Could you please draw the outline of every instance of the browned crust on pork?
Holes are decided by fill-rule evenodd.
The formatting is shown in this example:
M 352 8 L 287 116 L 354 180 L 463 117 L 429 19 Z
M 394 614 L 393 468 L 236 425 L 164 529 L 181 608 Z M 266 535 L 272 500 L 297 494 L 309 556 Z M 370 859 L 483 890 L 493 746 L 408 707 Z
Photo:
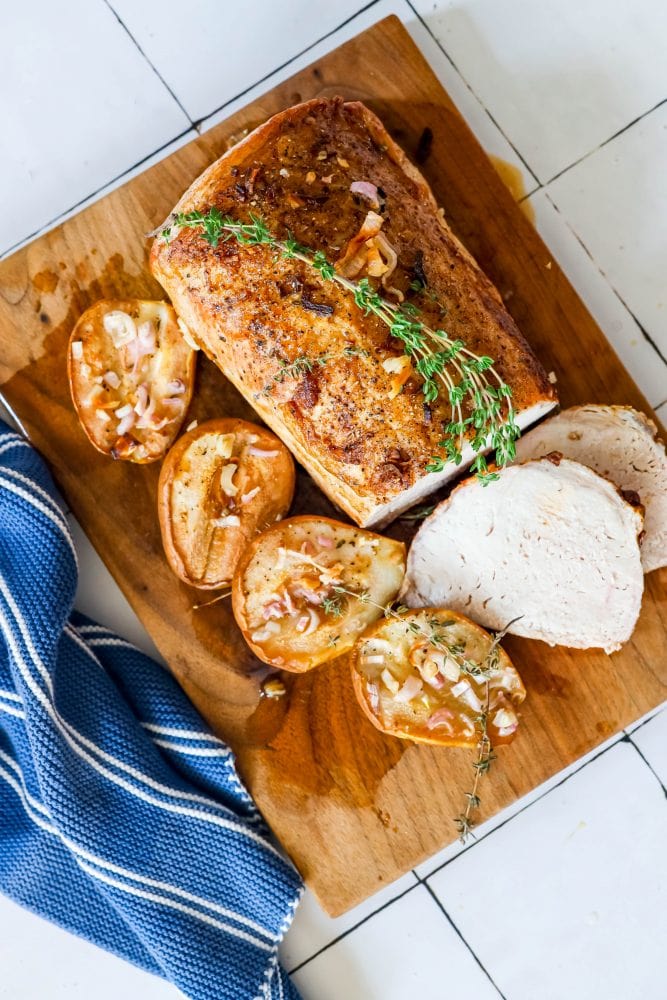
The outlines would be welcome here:
M 363 316 L 348 293 L 298 262 L 279 259 L 267 247 L 239 248 L 233 240 L 212 248 L 195 230 L 183 229 L 169 242 L 156 238 L 151 251 L 151 267 L 199 344 L 306 467 L 317 483 L 358 523 L 364 523 L 376 508 L 393 500 L 423 477 L 429 458 L 436 453 L 449 410 L 441 400 L 426 409 L 418 377 L 411 378 L 400 395 L 389 399 L 390 378 L 381 362 L 402 352 L 379 319 Z M 430 291 L 446 311 L 426 297 L 407 292 L 429 322 L 464 340 L 471 350 L 494 357 L 502 377 L 513 389 L 515 406 L 520 410 L 555 398 L 553 387 L 504 307 L 499 294 L 443 220 L 427 183 L 391 138 L 378 118 L 361 103 L 316 99 L 276 115 L 215 162 L 196 180 L 174 208 L 178 213 L 215 207 L 245 221 L 251 211 L 262 215 L 272 232 L 284 238 L 289 231 L 302 243 L 336 261 L 362 224 L 370 205 L 349 193 L 352 180 L 369 180 L 385 193 L 384 233 L 398 253 L 399 264 L 391 282 L 406 292 L 420 258 Z M 284 365 L 305 354 L 312 358 L 331 354 L 327 363 L 296 379 L 275 380 Z M 318 315 L 302 305 L 302 298 L 333 308 L 332 315 Z M 343 356 L 345 346 L 368 352 L 350 357 Z M 305 176 L 312 171 L 317 178 L 309 184 Z

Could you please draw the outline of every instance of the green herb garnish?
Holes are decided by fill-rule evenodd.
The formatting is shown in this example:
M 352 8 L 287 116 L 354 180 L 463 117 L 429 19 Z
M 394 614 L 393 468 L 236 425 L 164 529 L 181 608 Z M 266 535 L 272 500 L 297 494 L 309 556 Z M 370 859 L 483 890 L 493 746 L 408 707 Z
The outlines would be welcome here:
M 496 465 L 503 467 L 515 458 L 515 442 L 520 433 L 511 402 L 512 391 L 498 375 L 493 358 L 474 355 L 461 339 L 451 339 L 446 331 L 427 326 L 415 305 L 408 302 L 395 303 L 380 295 L 366 278 L 355 282 L 338 274 L 324 253 L 301 245 L 290 235 L 283 240 L 271 233 L 262 217 L 250 213 L 249 222 L 241 222 L 213 207 L 205 213 L 198 211 L 176 214 L 173 225 L 178 227 L 200 228 L 204 239 L 214 248 L 222 241 L 234 240 L 242 246 L 267 245 L 285 258 L 299 260 L 317 272 L 324 281 L 333 281 L 351 293 L 357 306 L 367 315 L 375 315 L 388 327 L 390 335 L 399 342 L 422 381 L 422 391 L 427 404 L 443 396 L 451 408 L 451 420 L 444 425 L 444 438 L 438 443 L 445 455 L 434 455 L 425 468 L 429 472 L 442 472 L 448 463 L 461 464 L 464 445 L 469 441 L 475 456 L 470 468 L 484 484 L 498 478 L 498 473 L 488 471 L 487 461 L 483 453 L 489 447 L 494 451 Z M 296 364 L 294 377 L 312 369 L 313 361 L 300 356 L 282 369 L 274 379 L 280 382 Z M 168 240 L 171 230 L 167 227 L 161 234 Z
M 346 598 L 344 594 L 338 593 L 333 597 L 325 597 L 322 601 L 322 605 L 321 605 L 325 615 L 338 618 L 342 615 L 346 602 Z

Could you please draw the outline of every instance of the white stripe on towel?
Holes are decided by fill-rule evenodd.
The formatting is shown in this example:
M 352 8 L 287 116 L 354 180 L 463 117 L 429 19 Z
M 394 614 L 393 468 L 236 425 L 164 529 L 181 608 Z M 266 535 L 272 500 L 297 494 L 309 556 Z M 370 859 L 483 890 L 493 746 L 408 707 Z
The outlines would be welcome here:
M 122 868 L 93 855 L 60 833 L 54 825 L 33 813 L 33 809 L 49 816 L 48 811 L 29 794 L 22 773 L 16 762 L 0 751 L 0 758 L 11 764 L 21 778 L 21 784 L 0 765 L 0 775 L 17 793 L 27 814 L 34 823 L 61 840 L 82 861 L 77 861 L 80 867 L 99 880 L 129 893 L 182 910 L 190 915 L 251 943 L 263 950 L 273 950 L 267 942 L 256 938 L 248 933 L 170 899 L 120 883 L 100 873 L 97 869 L 102 868 L 133 880 L 141 884 L 166 890 L 253 928 L 275 944 L 278 938 L 250 919 L 181 889 Z
M 266 839 L 238 822 L 192 808 L 160 800 L 128 782 L 107 768 L 77 744 L 76 739 L 103 759 L 116 764 L 116 760 L 87 739 L 59 715 L 52 703 L 33 677 L 15 639 L 4 613 L 0 611 L 0 620 L 9 646 L 27 686 L 55 723 L 70 748 L 93 768 L 140 799 L 165 810 L 229 829 L 252 840 L 279 859 L 284 860 L 279 851 Z M 34 664 L 44 679 L 48 689 L 52 693 L 52 681 L 35 648 L 26 624 L 15 603 L 4 580 L 0 575 L 0 590 L 13 613 Z M 136 773 L 139 779 L 150 785 L 165 787 L 119 761 L 118 766 Z M 200 797 L 211 808 L 219 807 L 216 801 Z M 190 797 L 189 793 L 183 793 L 182 797 Z
M 0 485 L 24 500 L 47 517 L 60 531 L 69 546 L 74 558 L 75 562 L 78 568 L 78 559 L 67 522 L 62 519 L 62 511 L 58 508 L 61 517 L 59 518 L 44 504 L 38 499 L 16 484 L 0 476 Z M 3 466 L 3 472 L 7 470 Z

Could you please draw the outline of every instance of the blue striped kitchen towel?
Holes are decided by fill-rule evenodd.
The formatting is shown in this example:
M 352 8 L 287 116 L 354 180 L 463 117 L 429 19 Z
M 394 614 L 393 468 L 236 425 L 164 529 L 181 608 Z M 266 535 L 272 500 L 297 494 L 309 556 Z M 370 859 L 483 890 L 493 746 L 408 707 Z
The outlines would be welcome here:
M 22 905 L 176 985 L 186 996 L 203 1000 L 293 1000 L 299 996 L 278 962 L 277 947 L 291 920 L 303 888 L 298 874 L 272 842 L 267 828 L 238 777 L 230 750 L 209 731 L 169 673 L 128 643 L 72 611 L 78 566 L 69 528 L 48 471 L 34 449 L 0 422 L 0 839 L 0 889 Z

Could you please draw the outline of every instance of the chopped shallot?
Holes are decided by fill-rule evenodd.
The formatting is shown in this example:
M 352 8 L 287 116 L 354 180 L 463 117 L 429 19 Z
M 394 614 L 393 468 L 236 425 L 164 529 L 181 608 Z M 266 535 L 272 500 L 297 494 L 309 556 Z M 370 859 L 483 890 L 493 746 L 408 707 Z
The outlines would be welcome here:
M 483 706 L 469 682 L 465 680 L 461 680 L 451 688 L 451 692 L 454 697 L 458 698 L 475 711 L 480 711 Z
M 236 515 L 227 515 L 219 518 L 212 519 L 211 524 L 216 527 L 240 527 L 240 518 Z
M 460 669 L 457 663 L 450 657 L 446 657 L 440 669 L 441 673 L 449 680 L 455 682 L 459 680 L 460 674 Z
M 262 612 L 262 618 L 267 621 L 273 618 L 279 619 L 284 616 L 284 610 L 280 601 L 273 600 L 265 605 Z
M 381 365 L 385 371 L 389 373 L 401 373 L 405 368 L 410 366 L 410 358 L 405 354 L 403 355 L 393 356 L 384 360 Z
M 106 423 L 110 422 L 111 419 L 109 413 L 102 409 L 98 409 L 96 412 L 96 416 L 101 420 Z
M 245 505 L 251 502 L 251 500 L 261 491 L 259 486 L 241 496 L 241 504 Z
M 373 653 L 364 655 L 364 664 L 371 665 L 379 665 L 385 663 L 385 658 L 383 654 L 379 653 Z
M 71 350 L 72 356 L 75 360 L 81 360 L 83 357 L 83 343 L 81 340 L 72 342 L 71 346 Z
M 227 496 L 235 496 L 238 491 L 238 487 L 233 482 L 233 477 L 236 472 L 238 467 L 237 464 L 231 463 L 223 467 L 220 474 L 220 484 L 223 491 Z
M 161 430 L 169 421 L 170 417 L 157 418 L 155 414 L 156 399 L 153 397 L 145 411 L 141 416 L 137 423 L 137 427 L 141 429 L 149 428 L 153 430 Z
M 435 711 L 427 720 L 426 725 L 429 730 L 439 727 L 444 727 L 448 733 L 453 733 L 452 721 L 454 717 L 453 713 L 447 708 L 443 706 Z
M 385 668 L 381 674 L 381 679 L 390 692 L 394 695 L 398 693 L 400 685 L 394 676 Z M 367 657 L 365 661 L 369 661 Z
M 350 193 L 359 195 L 370 203 L 372 208 L 376 210 L 380 208 L 380 203 L 377 186 L 367 181 L 354 181 L 350 186 Z
M 104 383 L 111 388 L 116 389 L 120 386 L 120 379 L 119 375 L 115 372 L 110 370 L 105 373 L 103 377 Z
M 305 617 L 300 618 L 297 624 L 297 631 L 302 632 L 305 637 L 313 632 L 314 632 L 320 623 L 320 619 L 318 614 L 313 608 L 307 609 L 308 619 L 307 623 L 304 627 L 302 624 Z
M 383 224 L 383 218 L 373 211 L 369 211 L 359 231 L 349 242 L 344 254 L 336 263 L 336 271 L 344 277 L 352 278 L 356 277 L 366 265 L 368 257 L 368 250 L 366 243 L 379 233 Z
M 248 455 L 264 458 L 271 458 L 275 457 L 279 455 L 279 450 L 265 450 L 252 446 L 247 449 Z
M 318 535 L 316 539 L 318 545 L 323 549 L 334 549 L 334 541 L 332 537 L 323 535 Z
M 124 312 L 119 310 L 114 310 L 109 312 L 104 316 L 103 323 L 104 329 L 111 338 L 113 345 L 116 349 L 125 346 L 135 339 L 137 335 L 137 330 L 136 325 L 131 316 Z
M 296 609 L 291 596 L 288 589 L 285 587 L 282 591 L 282 599 L 286 609 L 290 613 L 295 613 Z
M 396 252 L 384 234 L 380 232 L 374 239 L 374 243 L 386 263 L 386 267 L 381 280 L 382 287 L 392 292 L 402 301 L 404 296 L 399 290 L 391 287 L 387 283 L 397 266 L 398 262 L 398 257 Z
M 179 395 L 183 394 L 186 390 L 186 386 L 182 379 L 174 379 L 167 383 L 167 391 L 174 395 Z
M 320 605 L 322 602 L 322 596 L 315 591 L 307 587 L 297 584 L 292 587 L 292 591 L 295 598 L 303 598 L 310 603 L 316 605 Z
M 129 403 L 124 405 L 115 411 L 115 415 L 118 419 L 122 419 L 128 416 L 132 411 L 132 407 Z
M 394 701 L 401 703 L 405 703 L 409 702 L 420 693 L 423 687 L 423 683 L 421 679 L 411 674 L 408 677 L 398 692 L 394 696 Z
M 500 729 L 514 726 L 515 727 L 518 722 L 517 716 L 511 709 L 501 708 L 495 714 L 492 720 L 493 725 Z
M 142 416 L 147 409 L 149 396 L 148 395 L 148 386 L 143 382 L 137 389 L 137 397 L 134 408 L 137 415 Z
M 499 736 L 504 737 L 508 736 L 514 733 L 518 727 L 518 719 L 513 725 L 501 728 L 498 731 Z
M 126 346 L 127 360 L 133 364 L 132 374 L 136 375 L 139 369 L 142 359 L 147 356 L 154 354 L 157 349 L 154 324 L 148 320 L 139 326 L 136 338 L 129 342 Z
M 130 406 L 130 412 L 123 417 L 118 424 L 116 431 L 119 437 L 121 437 L 127 433 L 135 425 L 136 416 Z
M 168 397 L 162 400 L 162 405 L 166 407 L 176 413 L 179 413 L 183 408 L 183 400 L 177 397 Z
M 274 621 L 268 621 L 264 627 L 251 633 L 251 640 L 255 642 L 261 642 L 265 641 L 274 635 L 280 632 L 280 625 Z

